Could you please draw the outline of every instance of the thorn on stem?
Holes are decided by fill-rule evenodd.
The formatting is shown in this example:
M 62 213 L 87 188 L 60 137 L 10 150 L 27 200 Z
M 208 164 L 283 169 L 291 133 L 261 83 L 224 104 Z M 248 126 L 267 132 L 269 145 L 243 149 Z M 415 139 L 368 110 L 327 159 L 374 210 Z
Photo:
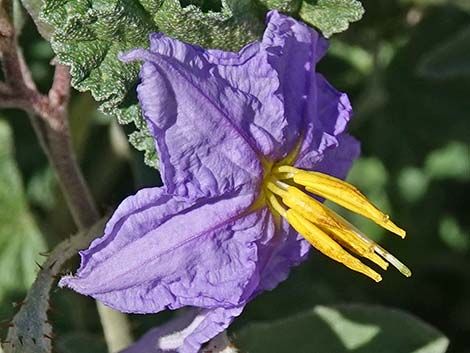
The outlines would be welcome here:
M 52 269 L 57 262 L 57 260 L 55 260 L 49 265 L 49 269 L 52 270 Z
M 0 327 L 5 328 L 9 328 L 14 327 L 14 325 L 11 321 L 8 321 L 0 323 Z
M 24 305 L 26 301 L 24 300 L 19 300 L 21 301 L 16 301 L 12 303 L 12 304 L 14 308 L 18 308 Z

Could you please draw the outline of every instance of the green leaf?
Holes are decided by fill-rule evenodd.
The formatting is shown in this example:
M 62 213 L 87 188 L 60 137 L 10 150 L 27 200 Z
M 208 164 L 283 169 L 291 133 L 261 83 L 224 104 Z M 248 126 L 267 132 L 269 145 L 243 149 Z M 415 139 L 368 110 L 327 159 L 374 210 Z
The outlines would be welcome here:
M 302 1 L 300 0 L 260 0 L 258 1 L 267 7 L 267 8 L 272 9 L 276 9 L 279 11 L 289 13 L 294 13 L 298 11 L 300 7 Z
M 80 91 L 90 91 L 95 99 L 101 103 L 100 109 L 104 112 L 115 116 L 121 124 L 134 123 L 137 129 L 130 140 L 137 149 L 145 152 L 146 162 L 155 167 L 157 162 L 154 144 L 142 118 L 135 91 L 138 81 L 139 63 L 123 64 L 118 59 L 118 53 L 137 47 L 148 48 L 148 38 L 150 33 L 160 31 L 172 36 L 195 44 L 228 50 L 237 50 L 245 44 L 259 37 L 263 29 L 263 21 L 257 17 L 251 1 L 223 0 L 220 12 L 205 12 L 193 5 L 182 7 L 178 0 L 45 0 L 40 17 L 55 29 L 50 43 L 60 62 L 71 67 L 72 85 Z
M 40 19 L 40 12 L 42 4 L 42 0 L 21 0 L 21 4 L 31 17 L 35 24 L 38 31 L 44 39 L 50 39 L 52 32 L 52 28 L 41 20 Z M 16 29 L 16 24 L 15 27 Z
M 149 33 L 157 30 L 151 18 L 151 14 L 159 5 L 158 1 L 144 1 L 140 3 L 136 0 L 96 0 L 92 1 L 74 0 L 45 0 L 40 17 L 55 29 L 50 43 L 60 62 L 71 67 L 72 84 L 78 91 L 90 91 L 95 99 L 102 103 L 100 108 L 106 113 L 114 115 L 123 124 L 133 122 L 138 129 L 146 129 L 136 101 L 135 89 L 138 79 L 139 63 L 124 64 L 119 61 L 117 56 L 120 51 L 124 51 L 137 47 L 146 47 Z
M 40 261 L 39 252 L 44 251 L 45 245 L 43 238 L 28 208 L 21 177 L 13 157 L 14 153 L 11 130 L 5 121 L 0 120 L 0 301 L 9 290 L 24 290 L 30 286 L 38 269 L 34 261 Z
M 427 78 L 440 79 L 457 79 L 463 77 L 470 77 L 470 26 L 466 26 L 460 31 L 449 38 L 450 39 L 437 46 L 429 52 L 423 55 L 423 57 L 418 64 L 417 70 L 420 75 Z
M 445 215 L 440 219 L 439 226 L 439 236 L 442 241 L 450 248 L 454 251 L 464 253 L 469 250 L 470 240 L 470 235 L 458 221 L 455 217 L 449 215 Z
M 312 0 L 304 0 L 300 9 L 300 16 L 302 20 L 311 25 L 318 28 L 322 32 L 325 37 L 329 37 L 333 34 L 345 31 L 349 27 L 349 23 L 357 21 L 361 19 L 364 12 L 362 5 L 358 0 L 320 0 L 316 1 Z
M 470 181 L 470 151 L 468 146 L 466 143 L 455 141 L 451 141 L 445 146 L 431 152 L 427 157 L 425 163 L 425 170 L 428 176 L 434 179 L 453 179 L 465 181 Z
M 343 305 L 333 307 L 317 306 L 312 310 L 289 318 L 268 323 L 255 323 L 244 327 L 236 335 L 236 344 L 243 351 L 262 353 L 348 353 L 444 353 L 448 345 L 448 339 L 435 329 L 414 316 L 401 311 L 382 307 L 375 307 L 360 305 Z
M 193 5 L 181 7 L 179 0 L 166 0 L 159 11 L 155 15 L 155 22 L 161 31 L 174 38 L 187 42 L 209 48 L 219 48 L 232 51 L 237 51 L 247 43 L 255 40 L 260 37 L 264 27 L 262 22 L 254 15 L 255 11 L 252 0 L 230 0 L 222 1 L 222 8 L 220 12 L 211 12 L 205 13 L 199 8 Z

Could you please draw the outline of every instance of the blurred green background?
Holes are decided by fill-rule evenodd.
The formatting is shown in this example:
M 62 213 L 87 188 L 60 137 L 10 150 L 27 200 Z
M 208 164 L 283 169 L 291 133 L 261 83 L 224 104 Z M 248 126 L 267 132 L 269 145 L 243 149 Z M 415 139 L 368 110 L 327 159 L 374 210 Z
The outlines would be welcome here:
M 282 327 L 284 319 L 309 310 L 318 305 L 369 304 L 401 309 L 434 326 L 450 339 L 449 353 L 470 353 L 470 150 L 470 1 L 420 0 L 363 0 L 366 13 L 361 21 L 353 24 L 347 32 L 333 37 L 329 52 L 318 68 L 337 88 L 350 94 L 356 114 L 349 131 L 362 142 L 362 155 L 348 178 L 408 232 L 406 240 L 391 236 L 370 222 L 351 215 L 345 216 L 412 268 L 413 275 L 409 280 L 390 269 L 378 285 L 313 252 L 309 261 L 293 271 L 289 279 L 274 291 L 260 296 L 250 304 L 231 330 L 243 341 L 250 341 L 246 326 L 260 333 L 271 331 L 256 324 L 274 321 Z M 22 299 L 37 269 L 34 261 L 43 261 L 37 253 L 51 248 L 59 241 L 74 232 L 75 228 L 57 184 L 35 138 L 26 115 L 20 111 L 6 110 L 0 112 L 0 320 L 10 318 L 16 310 L 12 303 Z M 143 164 L 143 156 L 128 145 L 125 130 L 109 118 L 97 112 L 95 102 L 88 94 L 74 94 L 70 108 L 70 116 L 74 141 L 85 175 L 102 211 L 110 211 L 126 196 L 142 187 L 160 184 L 159 173 Z M 58 337 L 55 349 L 59 352 L 103 352 L 99 321 L 92 301 L 66 290 L 56 290 L 52 296 L 56 310 L 52 315 Z M 35 79 L 41 89 L 47 91 L 53 72 L 49 63 L 53 55 L 48 43 L 39 37 L 28 19 L 20 40 Z M 132 316 L 132 322 L 137 335 L 168 316 L 164 315 Z M 408 330 L 402 316 L 396 319 L 395 331 Z M 369 350 L 349 349 L 348 352 L 381 352 L 370 345 Z M 330 353 L 347 351 L 331 347 L 317 352 Z M 354 317 L 354 307 L 344 307 L 345 313 Z M 70 263 L 66 271 L 72 271 L 77 263 Z M 305 325 L 316 325 L 313 321 L 306 320 Z M 321 307 L 315 313 L 323 315 Z M 6 334 L 2 327 L 0 337 Z

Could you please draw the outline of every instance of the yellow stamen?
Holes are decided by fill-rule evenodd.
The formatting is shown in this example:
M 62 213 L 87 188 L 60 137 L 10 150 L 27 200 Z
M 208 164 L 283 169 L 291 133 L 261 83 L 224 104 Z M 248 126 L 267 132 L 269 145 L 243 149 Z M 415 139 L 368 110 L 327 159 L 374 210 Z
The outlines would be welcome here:
M 409 277 L 413 274 L 412 273 L 410 269 L 396 258 L 384 249 L 378 245 L 376 244 L 374 247 L 374 251 L 376 252 L 385 259 L 389 262 L 403 274 L 404 276 Z
M 341 244 L 359 255 L 369 259 L 384 269 L 387 269 L 388 264 L 379 257 L 374 254 L 373 243 L 367 242 L 352 231 L 348 224 L 342 222 L 340 216 L 335 213 L 313 198 L 307 195 L 293 186 L 288 186 L 287 191 L 282 198 L 283 203 L 300 214 L 311 222 L 325 231 L 334 239 Z
M 273 178 L 271 178 L 266 184 L 267 189 L 276 195 L 283 197 L 283 196 L 287 194 L 286 189 L 287 191 L 288 185 L 281 182 Z
M 266 174 L 263 184 L 262 202 L 269 206 L 278 225 L 282 217 L 286 219 L 290 225 L 322 253 L 358 272 L 362 273 L 378 282 L 382 277 L 355 257 L 351 253 L 364 257 L 386 270 L 390 263 L 408 278 L 412 272 L 401 262 L 373 241 L 342 217 L 302 190 L 304 189 L 319 196 L 326 198 L 370 219 L 385 228 L 403 237 L 405 236 L 405 231 L 396 226 L 361 193 L 353 186 L 339 179 L 317 172 L 309 172 L 286 165 L 276 165 L 272 167 L 267 165 Z M 298 155 L 297 149 L 283 160 L 289 162 Z
M 285 158 L 278 162 L 278 165 L 291 165 L 294 163 L 298 156 L 302 143 L 302 139 L 299 139 L 299 143 L 297 143 L 295 147 L 292 150 Z
M 284 218 L 286 217 L 286 211 L 281 205 L 274 194 L 268 191 L 267 194 L 267 198 L 268 202 L 272 209 L 274 209 L 278 214 Z
M 376 272 L 365 265 L 346 251 L 319 228 L 310 222 L 301 215 L 292 209 L 286 210 L 286 218 L 290 225 L 317 249 L 327 256 L 343 264 L 353 270 L 362 273 L 367 276 L 378 282 L 382 280 L 382 277 Z
M 369 238 L 362 232 L 349 222 L 339 215 L 335 213 L 336 218 L 347 227 L 359 238 L 366 243 L 370 245 L 375 253 L 381 256 L 390 263 L 396 268 L 404 275 L 407 277 L 411 277 L 411 270 L 401 262 L 395 257 L 387 251 L 374 242 Z M 379 259 L 381 258 L 377 256 Z
M 338 204 L 354 212 L 370 219 L 384 228 L 404 238 L 406 234 L 404 230 L 395 225 L 389 218 L 389 216 L 384 214 L 376 207 L 356 188 L 352 185 L 341 180 L 318 172 L 305 171 L 289 166 L 274 167 L 273 172 L 280 173 L 284 176 L 291 175 L 294 182 L 303 186 L 305 186 L 306 190 Z

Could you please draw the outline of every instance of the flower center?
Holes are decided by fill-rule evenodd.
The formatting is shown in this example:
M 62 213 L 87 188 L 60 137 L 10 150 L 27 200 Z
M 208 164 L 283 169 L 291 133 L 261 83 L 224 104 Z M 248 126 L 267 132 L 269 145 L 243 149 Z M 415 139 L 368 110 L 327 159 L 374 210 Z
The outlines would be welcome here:
M 404 230 L 395 225 L 388 217 L 377 208 L 358 190 L 350 184 L 338 179 L 319 172 L 307 171 L 283 164 L 274 166 L 264 180 L 263 187 L 264 196 L 271 210 L 275 216 L 285 218 L 289 224 L 313 246 L 327 256 L 343 264 L 353 270 L 364 274 L 377 282 L 381 281 L 382 277 L 368 266 L 352 255 L 352 253 L 366 258 L 386 270 L 389 263 L 398 269 L 404 276 L 411 277 L 411 271 L 401 262 L 373 241 L 342 217 L 315 199 L 310 194 L 325 198 L 369 219 L 386 229 L 404 238 L 406 234 Z

